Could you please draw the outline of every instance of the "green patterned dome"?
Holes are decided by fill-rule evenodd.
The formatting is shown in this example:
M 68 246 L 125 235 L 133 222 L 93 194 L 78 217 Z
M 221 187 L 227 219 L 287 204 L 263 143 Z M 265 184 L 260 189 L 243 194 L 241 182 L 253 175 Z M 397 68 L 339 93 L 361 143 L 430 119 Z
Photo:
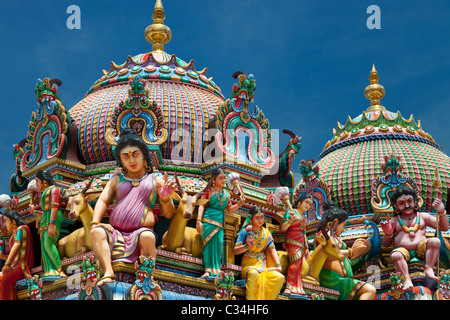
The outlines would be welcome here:
M 400 157 L 400 162 L 403 166 L 403 174 L 408 176 L 414 180 L 421 192 L 424 202 L 423 210 L 432 212 L 433 190 L 433 180 L 435 168 L 439 171 L 443 186 L 443 199 L 446 204 L 447 190 L 450 185 L 450 159 L 428 133 L 423 130 L 419 121 L 415 122 L 413 115 L 408 119 L 403 118 L 399 112 L 395 113 L 386 110 L 380 103 L 380 99 L 384 97 L 384 88 L 378 84 L 378 75 L 374 67 L 369 78 L 371 84 L 366 88 L 365 95 L 371 102 L 371 106 L 360 115 L 352 119 L 349 116 L 346 123 L 343 127 L 338 121 L 338 127 L 333 130 L 334 137 L 327 142 L 319 158 L 318 164 L 321 171 L 321 178 L 327 182 L 332 189 L 334 201 L 352 215 L 372 213 L 371 200 L 371 183 L 382 174 L 381 166 L 384 162 L 384 157 L 392 154 Z

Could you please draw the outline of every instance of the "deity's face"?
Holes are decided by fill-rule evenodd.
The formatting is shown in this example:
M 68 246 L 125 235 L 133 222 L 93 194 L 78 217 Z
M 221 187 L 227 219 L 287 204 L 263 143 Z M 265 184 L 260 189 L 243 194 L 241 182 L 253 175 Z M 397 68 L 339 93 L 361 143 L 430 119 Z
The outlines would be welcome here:
M 12 220 L 7 217 L 4 216 L 4 223 L 5 227 L 9 233 L 15 229 L 15 224 Z
M 303 200 L 300 204 L 298 208 L 299 208 L 301 212 L 306 212 L 311 208 L 313 201 L 311 198 L 306 198 L 308 199 Z
M 263 226 L 264 222 L 264 213 L 260 212 L 257 213 L 257 214 L 253 216 L 252 221 L 252 225 L 254 228 L 259 229 Z
M 409 195 L 402 195 L 402 196 L 398 198 L 395 204 L 395 207 L 399 210 L 402 215 L 411 215 L 415 213 L 415 209 L 414 208 L 416 204 L 415 200 L 414 200 L 413 196 Z
M 48 183 L 45 182 L 47 181 L 44 181 L 36 177 L 35 179 L 37 188 L 41 191 L 45 191 L 46 187 L 47 189 Z
M 125 146 L 120 152 L 120 160 L 124 168 L 129 175 L 137 175 L 145 173 L 146 163 L 145 159 L 143 154 L 139 148 L 135 146 Z
M 214 187 L 221 188 L 225 186 L 226 182 L 226 176 L 223 172 L 216 177 L 214 179 Z

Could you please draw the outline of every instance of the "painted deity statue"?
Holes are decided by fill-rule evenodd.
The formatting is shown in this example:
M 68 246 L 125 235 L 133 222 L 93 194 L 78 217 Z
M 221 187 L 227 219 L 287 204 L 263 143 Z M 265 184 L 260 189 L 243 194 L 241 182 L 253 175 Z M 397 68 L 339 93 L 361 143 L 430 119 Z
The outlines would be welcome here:
M 306 236 L 306 215 L 313 202 L 311 195 L 303 194 L 297 199 L 292 207 L 294 209 L 288 209 L 285 214 L 281 228 L 281 232 L 285 232 L 285 245 L 289 260 L 289 265 L 286 282 L 286 288 L 284 293 L 289 294 L 298 294 L 305 295 L 302 284 L 302 270 L 303 260 L 308 259 L 309 253 Z
M 264 222 L 264 214 L 258 207 L 254 206 L 249 211 L 251 225 L 243 228 L 238 235 L 234 249 L 236 255 L 244 253 L 241 261 L 242 271 L 241 277 L 247 280 L 246 285 L 246 300 L 275 300 L 281 289 L 286 278 L 281 273 L 281 266 L 271 233 L 263 226 Z
M 121 133 L 115 149 L 115 156 L 123 171 L 112 176 L 102 192 L 95 206 L 93 219 L 91 223 L 91 237 L 94 253 L 100 264 L 104 273 L 97 286 L 102 286 L 107 283 L 115 281 L 112 261 L 119 261 L 133 264 L 142 255 L 149 256 L 156 259 L 156 235 L 153 230 L 156 219 L 153 212 L 156 201 L 158 201 L 163 215 L 167 218 L 171 219 L 175 211 L 171 197 L 176 188 L 175 182 L 168 179 L 167 174 L 163 178 L 153 174 L 152 162 L 150 152 L 144 140 L 131 129 L 125 128 Z M 116 198 L 117 202 L 109 217 L 109 223 L 102 223 L 107 207 Z
M 30 269 L 32 266 L 34 258 L 32 239 L 29 228 L 17 212 L 13 210 L 8 210 L 3 213 L 3 218 L 4 228 L 1 229 L 5 236 L 8 232 L 12 233 L 9 243 L 9 255 L 0 250 L 0 258 L 6 261 L 4 266 L 0 275 L 0 300 L 17 300 L 17 293 L 15 287 L 17 281 L 25 278 L 30 279 L 31 277 Z
M 199 205 L 196 228 L 198 233 L 202 235 L 202 252 L 205 272 L 201 277 L 217 276 L 221 274 L 221 268 L 223 249 L 224 234 L 225 212 L 232 213 L 241 207 L 245 200 L 245 196 L 241 196 L 239 202 L 233 205 L 230 200 L 230 194 L 224 187 L 226 183 L 226 175 L 221 169 L 217 169 L 212 172 L 211 177 L 212 183 L 210 188 L 203 194 L 202 199 L 209 199 L 208 203 L 204 205 Z
M 318 232 L 318 235 L 323 235 L 327 239 L 332 238 L 344 257 L 342 261 L 330 255 L 325 262 L 319 276 L 321 286 L 336 290 L 340 292 L 339 300 L 373 300 L 376 292 L 375 287 L 370 284 L 353 278 L 353 274 L 350 259 L 354 259 L 369 251 L 369 240 L 359 239 L 355 240 L 352 247 L 348 247 L 340 238 L 348 218 L 348 213 L 340 208 L 332 201 L 328 200 L 323 204 L 324 213 L 320 224 L 318 230 L 330 230 L 323 233 L 322 231 Z
M 381 227 L 385 234 L 382 240 L 383 245 L 389 246 L 393 243 L 394 249 L 391 253 L 391 257 L 397 272 L 401 272 L 405 278 L 404 290 L 407 291 L 413 290 L 413 284 L 410 277 L 408 267 L 408 262 L 416 262 L 421 260 L 425 260 L 425 266 L 424 271 L 425 275 L 438 282 L 438 277 L 434 274 L 433 267 L 438 259 L 441 241 L 437 238 L 426 238 L 426 227 L 437 228 L 437 218 L 439 221 L 439 229 L 446 232 L 449 228 L 449 223 L 445 208 L 441 200 L 437 197 L 433 202 L 432 206 L 436 211 L 436 218 L 426 212 L 420 212 L 418 204 L 418 196 L 411 188 L 402 186 L 396 189 L 391 196 L 391 200 L 394 210 L 394 218 L 380 223 Z
M 39 229 L 40 235 L 42 260 L 44 268 L 44 273 L 42 277 L 54 276 L 67 277 L 62 269 L 61 260 L 57 247 L 57 243 L 62 225 L 61 200 L 61 191 L 54 180 L 51 174 L 47 171 L 40 170 L 36 173 L 35 180 L 37 188 L 41 193 L 40 204 L 42 211 L 38 211 L 37 215 L 41 216 L 40 227 Z M 34 204 L 30 204 L 30 212 L 34 213 Z

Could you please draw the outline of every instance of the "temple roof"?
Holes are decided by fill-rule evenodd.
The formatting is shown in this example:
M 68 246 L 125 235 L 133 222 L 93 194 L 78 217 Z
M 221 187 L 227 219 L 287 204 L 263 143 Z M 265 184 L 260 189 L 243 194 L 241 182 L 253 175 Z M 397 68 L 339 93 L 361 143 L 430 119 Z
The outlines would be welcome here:
M 319 158 L 321 158 L 330 152 L 339 148 L 347 145 L 364 141 L 382 138 L 396 138 L 423 142 L 440 149 L 430 134 L 426 132 L 422 129 L 420 120 L 416 122 L 413 115 L 407 119 L 402 116 L 400 111 L 394 112 L 389 111 L 379 103 L 385 94 L 385 90 L 383 86 L 379 84 L 379 77 L 374 65 L 369 77 L 370 84 L 365 89 L 364 93 L 366 98 L 371 101 L 370 106 L 359 115 L 353 118 L 347 115 L 347 121 L 343 126 L 337 121 L 337 128 L 333 130 L 333 138 L 327 142 Z
M 423 209 L 431 212 L 433 195 L 433 173 L 437 167 L 443 182 L 443 199 L 446 203 L 448 186 L 450 186 L 450 159 L 441 149 L 431 136 L 423 130 L 420 121 L 415 122 L 413 114 L 407 119 L 402 117 L 399 111 L 395 112 L 388 111 L 379 101 L 385 96 L 385 88 L 379 84 L 379 76 L 374 66 L 369 77 L 370 84 L 365 88 L 365 97 L 372 102 L 369 107 L 359 115 L 352 118 L 348 116 L 345 125 L 338 123 L 337 128 L 333 130 L 333 138 L 327 142 L 319 158 L 318 164 L 321 170 L 322 177 L 332 189 L 334 201 L 351 214 L 365 214 L 373 212 L 370 201 L 371 193 L 370 194 L 371 183 L 382 174 L 381 166 L 384 162 L 384 157 L 392 154 L 398 157 L 404 168 L 402 172 L 415 180 L 425 201 Z
M 145 29 L 145 39 L 152 44 L 153 51 L 128 57 L 121 65 L 111 61 L 109 71 L 103 70 L 102 75 L 91 87 L 84 98 L 73 107 L 69 111 L 78 129 L 78 144 L 80 153 L 87 164 L 93 164 L 114 161 L 111 145 L 105 139 L 106 131 L 111 127 L 111 123 L 122 102 L 129 98 L 130 86 L 137 76 L 143 84 L 143 90 L 148 93 L 145 98 L 154 103 L 160 108 L 163 115 L 164 125 L 169 137 L 161 146 L 162 155 L 164 159 L 181 161 L 187 163 L 202 163 L 202 151 L 206 144 L 206 130 L 218 107 L 225 99 L 220 89 L 214 82 L 211 77 L 207 78 L 207 68 L 198 71 L 193 60 L 188 63 L 174 55 L 164 51 L 164 47 L 172 38 L 171 29 L 163 24 L 165 17 L 161 1 L 157 0 L 152 17 L 154 22 Z

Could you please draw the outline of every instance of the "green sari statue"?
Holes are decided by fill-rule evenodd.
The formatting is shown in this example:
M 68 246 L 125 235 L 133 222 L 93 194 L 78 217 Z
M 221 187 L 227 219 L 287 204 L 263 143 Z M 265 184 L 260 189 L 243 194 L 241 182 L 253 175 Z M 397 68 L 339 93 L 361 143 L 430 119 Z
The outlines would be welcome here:
M 42 212 L 38 212 L 41 217 L 40 228 L 39 228 L 41 244 L 41 251 L 44 270 L 44 273 L 42 277 L 54 276 L 67 277 L 63 271 L 62 268 L 60 256 L 57 248 L 57 244 L 62 224 L 62 214 L 60 208 L 61 191 L 55 184 L 55 182 L 49 172 L 41 170 L 37 172 L 35 180 L 36 180 L 37 187 L 42 193 L 40 201 Z M 34 212 L 34 206 L 30 209 Z
M 223 252 L 224 234 L 225 212 L 232 213 L 242 206 L 245 200 L 245 196 L 241 195 L 239 202 L 233 205 L 231 204 L 229 192 L 223 188 L 226 183 L 226 175 L 221 169 L 217 169 L 211 174 L 212 185 L 201 198 L 205 199 L 209 199 L 208 205 L 200 205 L 197 220 L 197 232 L 201 234 L 202 238 L 202 252 L 205 272 L 202 277 L 215 276 L 219 275 L 221 271 L 222 258 Z
M 56 245 L 62 225 L 62 215 L 59 206 L 59 196 L 60 192 L 57 186 L 50 186 L 42 194 L 40 203 L 43 210 L 40 227 L 41 237 L 41 249 L 44 268 L 44 276 L 59 276 L 62 270 L 61 267 L 61 262 L 58 250 Z M 55 225 L 55 232 L 53 236 L 50 236 L 48 230 L 51 222 Z M 58 209 L 56 216 L 56 219 L 52 219 L 51 214 L 52 208 L 55 208 L 57 205 Z
M 203 216 L 203 228 L 202 237 L 203 257 L 205 269 L 210 275 L 215 276 L 220 274 L 220 269 L 222 261 L 223 244 L 224 234 L 224 221 L 225 211 L 227 208 L 230 196 L 227 190 L 223 189 L 221 193 L 215 190 L 209 193 L 209 205 L 205 210 Z

